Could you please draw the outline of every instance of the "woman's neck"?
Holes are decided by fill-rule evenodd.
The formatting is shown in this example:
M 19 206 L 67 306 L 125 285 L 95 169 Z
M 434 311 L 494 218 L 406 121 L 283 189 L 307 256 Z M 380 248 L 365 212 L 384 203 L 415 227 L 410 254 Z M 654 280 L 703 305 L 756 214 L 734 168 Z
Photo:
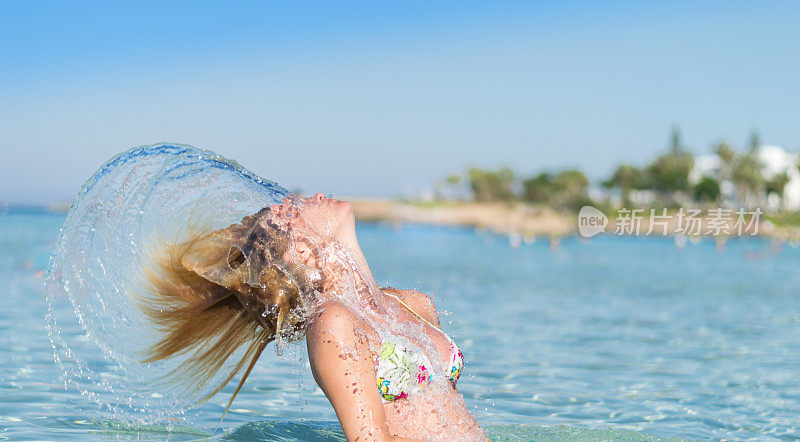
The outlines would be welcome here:
M 355 233 L 338 238 L 336 245 L 345 253 L 347 260 L 351 265 L 355 267 L 355 281 L 357 291 L 368 290 L 372 295 L 380 296 L 380 287 L 375 280 L 365 257 L 359 245 Z M 339 281 L 339 275 L 331 274 L 333 275 L 326 275 L 330 281 Z M 378 308 L 382 308 L 382 299 L 377 299 Z M 342 271 L 330 269 L 333 272 Z M 339 287 L 331 287 L 335 290 Z
M 365 278 L 367 283 L 371 285 L 377 285 L 372 275 L 371 270 L 360 246 L 354 231 L 341 236 L 337 241 L 341 247 L 345 250 L 354 261 L 363 278 Z

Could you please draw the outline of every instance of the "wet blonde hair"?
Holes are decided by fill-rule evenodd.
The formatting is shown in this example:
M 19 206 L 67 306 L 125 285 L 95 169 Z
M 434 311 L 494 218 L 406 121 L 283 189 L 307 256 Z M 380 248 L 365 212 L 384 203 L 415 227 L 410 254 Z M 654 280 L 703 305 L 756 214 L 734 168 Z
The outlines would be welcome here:
M 220 391 L 247 364 L 246 369 L 226 408 L 226 413 L 267 344 L 277 339 L 301 340 L 315 292 L 321 290 L 322 282 L 313 269 L 286 260 L 291 248 L 291 232 L 271 221 L 268 207 L 236 224 L 205 234 L 194 234 L 188 241 L 166 245 L 165 252 L 155 259 L 155 265 L 147 271 L 147 292 L 139 306 L 161 334 L 161 338 L 148 349 L 143 362 L 148 363 L 188 354 L 184 362 L 168 375 L 197 391 L 210 382 L 236 350 L 245 345 L 245 352 L 222 381 L 199 401 L 204 401 Z

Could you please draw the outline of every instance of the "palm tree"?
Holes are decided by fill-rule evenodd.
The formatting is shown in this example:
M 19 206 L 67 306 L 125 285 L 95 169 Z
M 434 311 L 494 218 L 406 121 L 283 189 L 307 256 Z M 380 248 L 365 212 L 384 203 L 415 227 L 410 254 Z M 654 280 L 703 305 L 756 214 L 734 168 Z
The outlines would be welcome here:
M 682 139 L 679 127 L 676 125 L 672 127 L 670 137 L 670 151 L 673 153 L 679 153 L 683 151 L 683 146 Z
M 751 136 L 748 150 L 737 158 L 733 168 L 731 177 L 737 190 L 737 199 L 747 207 L 751 207 L 758 203 L 763 192 L 765 181 L 762 174 L 763 166 L 758 157 L 758 153 L 760 145 L 760 139 L 758 133 L 754 130 L 751 134 Z
M 790 180 L 787 172 L 782 172 L 776 174 L 765 183 L 765 189 L 767 196 L 771 193 L 775 193 L 779 197 L 780 203 L 779 207 L 783 207 L 783 197 L 786 186 Z
M 722 180 L 727 179 L 731 179 L 731 174 L 737 159 L 736 153 L 726 141 L 722 140 L 715 146 L 714 151 L 720 161 L 719 179 Z
M 761 144 L 760 140 L 760 136 L 757 129 L 753 128 L 751 131 L 749 146 L 750 151 L 756 151 L 760 148 Z

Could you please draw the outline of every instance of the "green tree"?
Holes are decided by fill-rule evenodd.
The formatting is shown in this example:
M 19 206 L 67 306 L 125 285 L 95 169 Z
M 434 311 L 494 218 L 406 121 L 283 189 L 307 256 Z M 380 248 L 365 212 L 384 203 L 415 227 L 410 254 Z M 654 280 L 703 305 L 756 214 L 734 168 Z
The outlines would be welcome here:
M 751 132 L 749 144 L 749 150 L 752 151 L 758 151 L 761 145 L 760 137 L 759 133 L 757 129 L 752 129 Z
M 682 138 L 679 127 L 674 125 L 671 130 L 670 137 L 670 152 L 674 153 L 678 153 L 684 151 L 683 147 Z
M 461 174 L 452 174 L 448 176 L 447 176 L 445 180 L 445 181 L 448 185 L 455 186 L 461 183 L 462 179 L 462 178 Z
M 659 157 L 645 168 L 646 177 L 646 181 L 652 189 L 672 200 L 674 193 L 688 191 L 691 186 L 689 184 L 689 173 L 694 165 L 694 159 L 691 153 L 686 152 L 676 153 L 670 152 Z
M 587 204 L 591 204 L 587 195 L 588 179 L 582 171 L 574 169 L 568 169 L 555 174 L 544 172 L 523 181 L 522 186 L 523 190 L 522 197 L 526 202 L 537 204 L 547 204 L 559 209 L 575 209 Z
M 557 174 L 553 180 L 559 192 L 563 192 L 569 195 L 579 195 L 585 193 L 587 189 L 589 181 L 582 171 L 575 169 L 567 169 Z
M 735 152 L 725 140 L 721 141 L 715 146 L 714 151 L 719 158 L 720 164 L 719 179 L 731 179 L 731 175 L 738 157 Z
M 720 185 L 718 181 L 712 177 L 707 176 L 703 176 L 700 180 L 694 187 L 694 200 L 702 202 L 715 202 L 719 200 L 720 194 Z
M 621 197 L 626 205 L 629 201 L 631 191 L 635 189 L 641 189 L 645 187 L 645 183 L 643 173 L 639 168 L 629 164 L 621 164 L 616 168 L 611 177 L 600 184 L 609 189 L 616 188 L 620 189 Z
M 738 156 L 731 173 L 731 178 L 737 193 L 737 199 L 743 204 L 749 207 L 757 203 L 763 193 L 765 182 L 762 172 L 763 166 L 758 157 L 758 145 L 752 142 L 754 139 L 757 143 L 757 135 L 755 135 L 748 150 L 744 153 Z
M 471 167 L 468 172 L 469 183 L 473 196 L 476 201 L 488 202 L 493 201 L 508 201 L 513 200 L 515 196 L 512 189 L 515 178 L 514 172 L 508 167 L 503 167 L 495 171 L 482 169 L 477 167 Z
M 543 172 L 533 177 L 526 179 L 522 182 L 522 197 L 527 202 L 537 204 L 545 204 L 550 203 L 553 194 L 557 191 L 552 174 Z
M 589 182 L 588 179 L 582 171 L 575 169 L 568 169 L 562 171 L 555 176 L 553 180 L 556 191 L 554 197 L 554 205 L 559 208 L 575 210 L 584 205 L 591 204 L 587 194 L 587 190 Z
M 463 178 L 461 174 L 455 173 L 456 174 L 451 174 L 438 181 L 434 185 L 434 194 L 436 199 L 460 199 L 462 193 L 460 189 Z
M 684 149 L 682 144 L 679 129 L 674 126 L 670 138 L 670 147 L 668 152 L 660 156 L 652 163 L 646 167 L 645 172 L 647 183 L 654 190 L 658 192 L 669 200 L 673 200 L 676 192 L 688 192 L 691 187 L 689 181 L 689 174 L 693 167 L 694 161 L 692 154 Z
M 785 188 L 790 180 L 788 173 L 784 172 L 775 174 L 773 177 L 765 181 L 765 191 L 768 196 L 771 193 L 775 193 L 779 198 L 782 206 Z

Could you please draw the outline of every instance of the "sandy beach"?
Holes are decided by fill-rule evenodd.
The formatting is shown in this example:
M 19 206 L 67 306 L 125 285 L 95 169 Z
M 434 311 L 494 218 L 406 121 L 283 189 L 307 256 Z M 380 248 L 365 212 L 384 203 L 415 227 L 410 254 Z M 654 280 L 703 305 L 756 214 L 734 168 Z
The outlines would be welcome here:
M 519 203 L 439 202 L 411 202 L 388 199 L 371 199 L 355 198 L 350 200 L 357 219 L 364 222 L 413 223 L 473 227 L 509 235 L 519 235 L 524 238 L 535 237 L 560 238 L 578 233 L 577 214 L 558 212 L 549 207 L 535 206 Z M 762 218 L 757 226 L 753 225 L 746 226 L 742 229 L 741 236 L 750 236 L 753 232 L 757 235 L 796 240 L 800 239 L 800 226 L 776 226 Z M 689 236 L 736 236 L 738 228 L 735 224 L 736 218 L 734 214 L 724 223 L 717 222 L 719 228 L 714 231 L 707 228 L 713 222 L 709 216 L 698 217 L 701 227 L 697 233 Z M 651 211 L 645 209 L 638 228 L 639 235 L 646 235 L 650 230 L 652 235 L 664 235 L 664 225 L 654 224 L 651 232 L 649 216 Z M 671 216 L 666 223 L 666 232 L 680 231 L 678 216 Z M 615 234 L 618 227 L 614 216 L 610 216 L 605 230 L 606 234 Z
M 384 199 L 356 199 L 351 201 L 357 219 L 361 221 L 378 221 L 394 223 L 416 223 L 440 225 L 465 226 L 485 229 L 504 234 L 517 233 L 521 235 L 552 236 L 567 236 L 577 229 L 574 217 L 559 213 L 549 208 L 499 203 L 451 202 L 431 203 L 413 203 Z

